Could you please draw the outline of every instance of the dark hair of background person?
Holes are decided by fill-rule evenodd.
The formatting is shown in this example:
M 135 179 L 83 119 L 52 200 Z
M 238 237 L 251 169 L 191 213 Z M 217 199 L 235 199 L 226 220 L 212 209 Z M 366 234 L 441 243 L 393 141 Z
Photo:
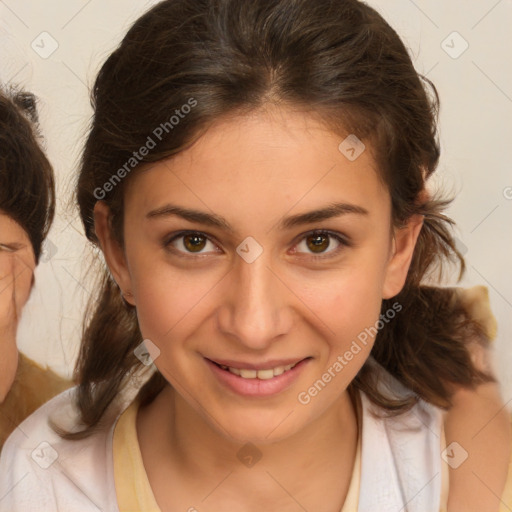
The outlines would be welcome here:
M 75 193 L 87 238 L 98 247 L 93 218 L 96 190 L 103 187 L 146 141 L 156 127 L 192 98 L 198 103 L 142 160 L 146 163 L 164 160 L 192 145 L 220 116 L 244 114 L 269 104 L 298 109 L 315 116 L 342 138 L 352 132 L 370 147 L 392 201 L 393 225 L 400 227 L 415 213 L 425 216 L 404 289 L 395 297 L 382 303 L 382 314 L 398 301 L 404 309 L 379 332 L 371 356 L 412 391 L 411 396 L 399 401 L 380 390 L 368 361 L 350 385 L 348 391 L 363 390 L 373 402 L 393 414 L 403 412 L 421 398 L 437 406 L 449 408 L 452 384 L 469 387 L 494 378 L 474 368 L 467 347 L 467 337 L 475 336 L 485 344 L 480 325 L 473 323 L 454 299 L 453 289 L 423 285 L 427 276 L 433 279 L 446 263 L 458 265 L 461 277 L 465 264 L 451 234 L 452 221 L 442 213 L 450 201 L 423 195 L 425 181 L 436 171 L 440 153 L 437 132 L 439 97 L 433 84 L 415 71 L 407 50 L 398 35 L 374 9 L 356 0 L 170 0 L 161 2 L 139 18 L 101 68 L 92 93 L 94 116 L 83 153 Z M 84 321 L 80 354 L 74 374 L 78 382 L 77 402 L 84 430 L 60 434 L 71 439 L 83 438 L 100 426 L 106 410 L 141 364 L 133 351 L 142 340 L 135 309 L 123 300 L 119 289 L 106 267 L 102 267 L 97 296 L 91 299 Z M 137 167 L 103 198 L 112 211 L 111 224 L 116 240 L 123 246 L 123 186 L 137 171 Z M 153 399 L 166 383 L 158 370 L 139 392 L 144 403 Z
M 18 223 L 27 233 L 34 250 L 36 265 L 39 261 L 43 243 L 51 226 L 55 212 L 55 187 L 53 171 L 51 165 L 38 142 L 36 99 L 33 94 L 14 88 L 6 90 L 0 88 L 0 210 Z

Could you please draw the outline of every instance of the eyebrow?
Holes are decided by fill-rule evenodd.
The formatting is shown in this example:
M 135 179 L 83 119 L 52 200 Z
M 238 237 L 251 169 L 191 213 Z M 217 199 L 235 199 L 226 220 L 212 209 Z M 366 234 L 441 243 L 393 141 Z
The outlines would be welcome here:
M 348 214 L 368 215 L 369 211 L 360 206 L 347 203 L 333 203 L 323 208 L 282 218 L 277 227 L 282 230 L 292 228 L 301 225 L 314 223 Z M 146 218 L 150 219 L 176 216 L 189 221 L 219 228 L 231 233 L 236 233 L 232 226 L 228 223 L 224 217 L 218 215 L 185 208 L 171 204 L 170 203 L 151 211 L 146 214 Z

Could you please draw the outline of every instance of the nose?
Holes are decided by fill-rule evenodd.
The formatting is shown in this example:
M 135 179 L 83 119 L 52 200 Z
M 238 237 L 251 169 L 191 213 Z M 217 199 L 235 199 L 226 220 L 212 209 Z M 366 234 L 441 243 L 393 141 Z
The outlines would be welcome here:
M 278 273 L 270 267 L 270 258 L 265 252 L 250 264 L 242 258 L 236 258 L 233 269 L 224 283 L 225 287 L 222 291 L 223 301 L 218 311 L 218 325 L 220 330 L 224 335 L 232 338 L 247 348 L 254 350 L 264 350 L 281 337 L 290 331 L 293 321 L 293 294 L 283 282 Z

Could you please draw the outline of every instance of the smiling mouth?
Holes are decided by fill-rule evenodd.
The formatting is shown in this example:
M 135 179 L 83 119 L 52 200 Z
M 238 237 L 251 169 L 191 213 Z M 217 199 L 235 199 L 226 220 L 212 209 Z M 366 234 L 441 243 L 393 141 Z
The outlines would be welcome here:
M 295 363 L 282 366 L 278 366 L 274 368 L 264 369 L 256 370 L 258 369 L 241 369 L 228 366 L 217 363 L 214 361 L 212 361 L 214 364 L 223 370 L 231 373 L 244 379 L 253 379 L 268 380 L 283 374 L 292 369 L 298 364 L 304 360 L 302 360 Z

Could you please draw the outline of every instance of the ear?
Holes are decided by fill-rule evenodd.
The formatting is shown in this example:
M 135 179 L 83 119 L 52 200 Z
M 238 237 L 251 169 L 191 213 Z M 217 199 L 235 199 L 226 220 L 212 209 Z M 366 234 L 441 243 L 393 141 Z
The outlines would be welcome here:
M 111 214 L 110 209 L 106 203 L 102 201 L 97 201 L 94 208 L 94 219 L 95 231 L 107 264 L 114 279 L 120 288 L 126 301 L 135 306 L 131 292 L 131 278 L 123 249 L 117 240 L 113 238 L 111 228 Z
M 421 215 L 413 215 L 404 227 L 394 229 L 390 258 L 387 264 L 385 277 L 383 287 L 383 298 L 388 299 L 398 294 L 404 286 L 418 237 L 422 227 L 424 217 Z

